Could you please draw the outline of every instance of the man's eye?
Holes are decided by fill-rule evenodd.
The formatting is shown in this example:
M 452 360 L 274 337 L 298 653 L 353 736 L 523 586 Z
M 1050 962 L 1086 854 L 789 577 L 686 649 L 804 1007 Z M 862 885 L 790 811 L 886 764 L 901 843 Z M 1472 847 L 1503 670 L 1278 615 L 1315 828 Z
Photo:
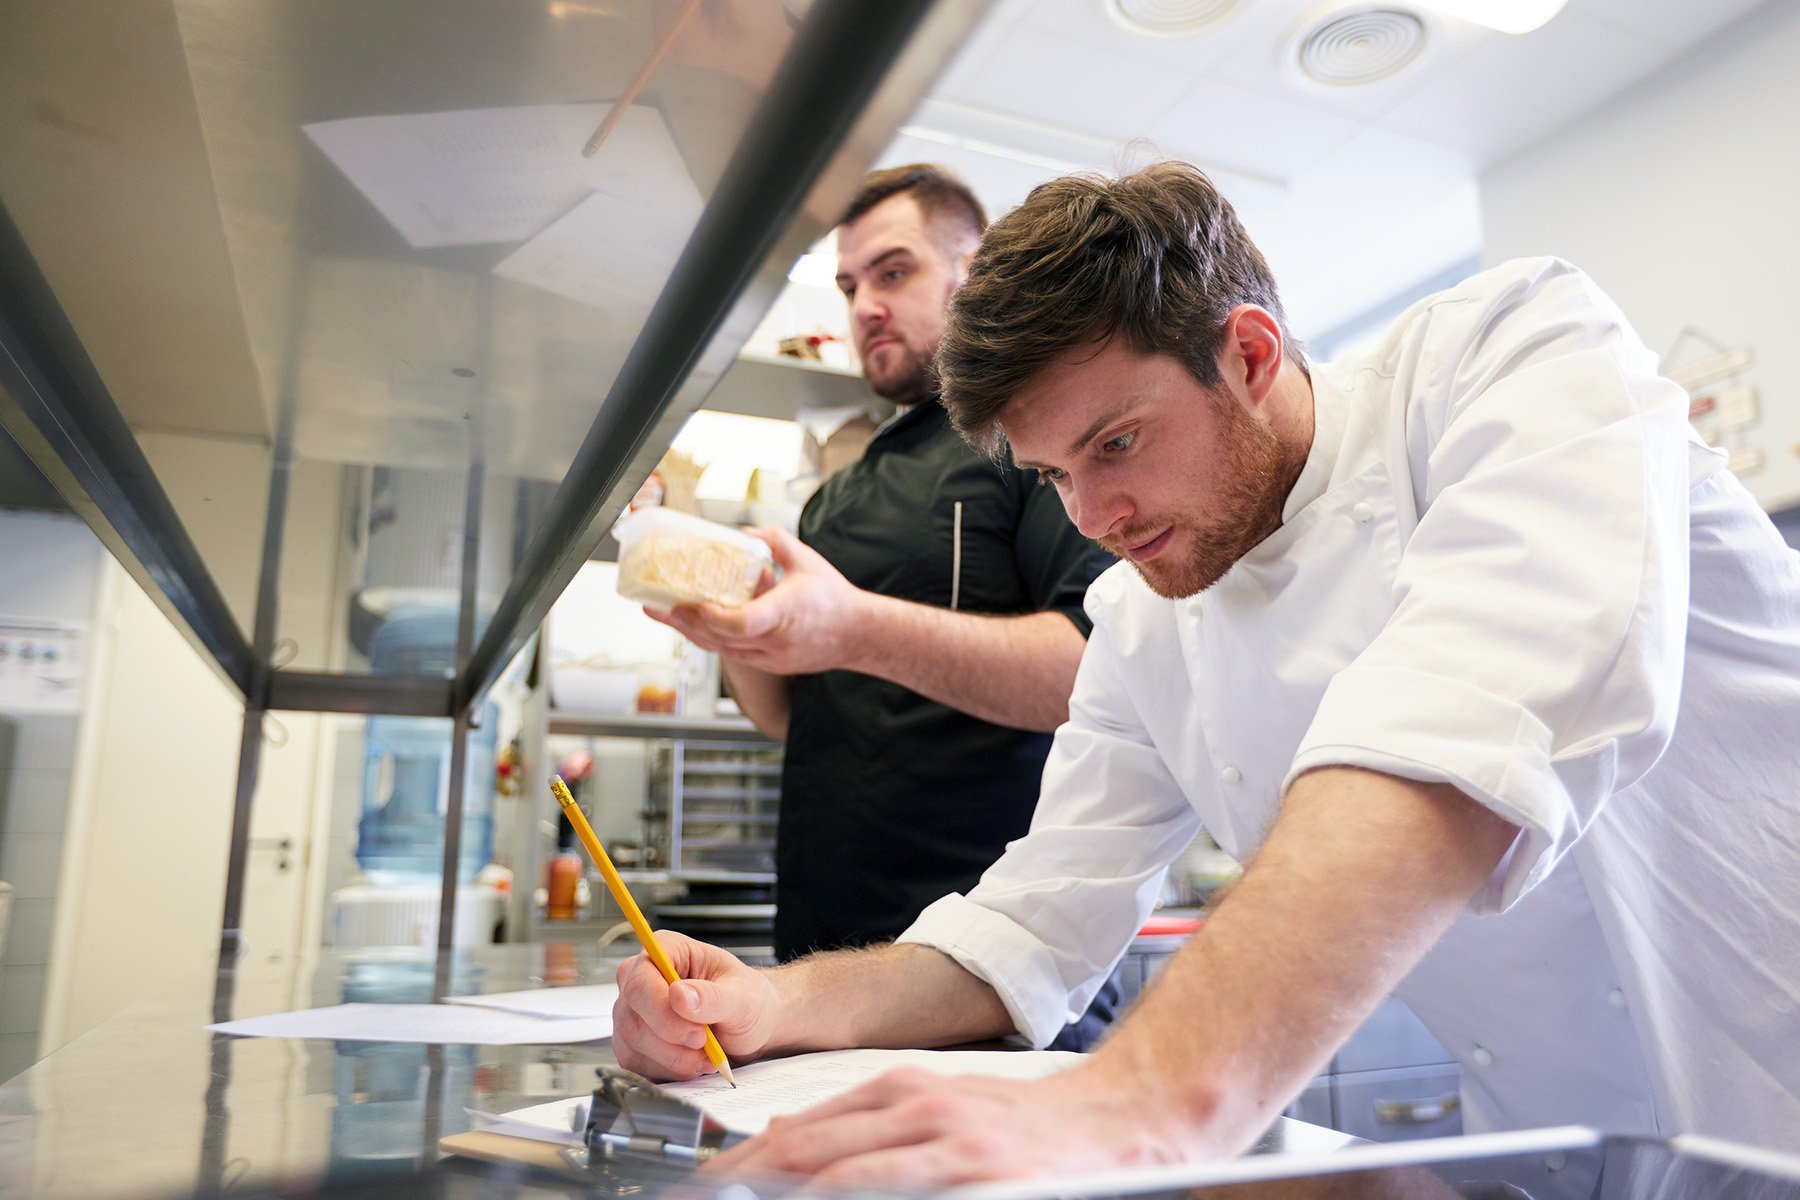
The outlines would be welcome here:
M 1121 452 L 1129 448 L 1135 438 L 1133 434 L 1123 434 L 1106 441 L 1102 446 L 1103 450 L 1114 453 Z
M 1064 477 L 1064 472 L 1059 468 L 1039 468 L 1036 472 L 1037 480 L 1040 485 L 1049 485 L 1061 481 Z
M 905 270 L 898 268 L 893 268 L 883 272 L 882 277 L 883 281 L 889 283 L 896 282 L 905 277 Z

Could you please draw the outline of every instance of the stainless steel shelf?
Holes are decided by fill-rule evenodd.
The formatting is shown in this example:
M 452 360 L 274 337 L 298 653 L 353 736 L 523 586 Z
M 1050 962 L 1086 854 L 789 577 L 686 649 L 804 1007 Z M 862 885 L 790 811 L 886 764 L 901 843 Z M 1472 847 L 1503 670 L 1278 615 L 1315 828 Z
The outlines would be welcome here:
M 740 717 L 718 717 L 706 718 L 656 714 L 619 714 L 584 712 L 578 710 L 552 709 L 549 715 L 550 733 L 606 737 L 679 739 L 693 743 L 743 743 L 773 745 L 772 741 L 756 730 L 748 719 Z
M 452 722 L 439 937 L 450 940 L 470 734 L 486 698 L 690 415 L 717 389 L 803 251 L 817 240 L 987 5 L 923 0 L 748 6 L 732 20 L 772 20 L 771 37 L 744 38 L 704 10 L 643 94 L 590 163 L 580 151 L 603 112 L 658 52 L 657 6 L 512 6 L 465 0 L 420 5 L 280 0 L 252 4 L 71 0 L 0 7 L 0 425 L 244 702 L 220 951 L 236 955 L 264 717 L 269 710 L 441 715 Z M 454 644 L 419 675 L 372 675 L 376 628 L 408 603 L 455 612 Z M 746 722 L 555 715 L 555 730 L 768 745 Z M 748 363 L 745 378 L 844 391 L 843 375 Z

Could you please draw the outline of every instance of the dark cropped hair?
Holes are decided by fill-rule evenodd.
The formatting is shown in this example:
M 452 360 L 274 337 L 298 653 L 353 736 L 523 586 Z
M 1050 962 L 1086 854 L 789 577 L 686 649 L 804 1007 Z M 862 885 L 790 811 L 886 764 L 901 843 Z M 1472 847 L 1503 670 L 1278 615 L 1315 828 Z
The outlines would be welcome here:
M 1240 304 L 1257 305 L 1275 317 L 1292 358 L 1299 362 L 1299 346 L 1290 340 L 1272 274 L 1227 201 L 1198 168 L 1170 160 L 1117 179 L 1088 174 L 1060 178 L 1036 187 L 1022 205 L 990 226 L 953 301 L 936 360 L 943 402 L 959 432 L 990 455 L 1001 451 L 1000 412 L 1024 384 L 1074 348 L 1119 334 L 1139 353 L 1170 355 L 1206 388 L 1220 383 L 1217 361 L 1226 317 Z
M 839 221 L 843 225 L 855 220 L 886 199 L 903 192 L 912 195 L 929 223 L 936 229 L 952 230 L 970 240 L 978 240 L 987 226 L 986 215 L 982 205 L 968 185 L 947 168 L 930 163 L 912 163 L 871 172 Z

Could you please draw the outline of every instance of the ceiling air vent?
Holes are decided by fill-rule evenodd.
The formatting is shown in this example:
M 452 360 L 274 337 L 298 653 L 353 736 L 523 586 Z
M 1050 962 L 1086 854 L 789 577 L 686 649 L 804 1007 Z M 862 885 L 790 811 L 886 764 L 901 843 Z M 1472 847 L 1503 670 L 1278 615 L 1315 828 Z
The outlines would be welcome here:
M 1240 7 L 1242 0 L 1100 0 L 1100 7 L 1114 22 L 1130 32 L 1147 37 L 1174 38 L 1195 35 L 1221 23 Z
M 1315 83 L 1333 87 L 1350 87 L 1369 84 L 1391 77 L 1416 60 L 1425 48 L 1427 31 L 1424 21 L 1415 13 L 1395 8 L 1374 7 L 1334 13 L 1304 29 L 1298 37 L 1296 65 L 1303 76 Z

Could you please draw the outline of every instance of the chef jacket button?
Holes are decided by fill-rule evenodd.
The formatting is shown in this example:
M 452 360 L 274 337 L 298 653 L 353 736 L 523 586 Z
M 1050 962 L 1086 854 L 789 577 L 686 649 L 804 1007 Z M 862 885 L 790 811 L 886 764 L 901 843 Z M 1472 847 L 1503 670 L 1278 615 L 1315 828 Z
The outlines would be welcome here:
M 1561 1152 L 1551 1152 L 1545 1156 L 1545 1164 L 1547 1169 L 1552 1172 L 1561 1171 L 1567 1164 L 1567 1155 Z
M 1625 995 L 1621 989 L 1615 988 L 1608 992 L 1607 1001 L 1610 1006 L 1618 1009 L 1622 1009 L 1626 1007 L 1626 999 Z
M 1227 765 L 1220 771 L 1220 777 L 1226 784 L 1238 784 L 1242 779 L 1242 775 L 1239 769 L 1231 765 Z
M 1357 522 L 1367 524 L 1373 519 L 1375 512 L 1373 505 L 1368 502 L 1364 501 L 1355 504 L 1351 510 L 1351 514 Z
M 1484 1067 L 1491 1065 L 1494 1059 L 1492 1052 L 1484 1047 L 1476 1046 L 1471 1054 L 1471 1059 L 1476 1065 Z

